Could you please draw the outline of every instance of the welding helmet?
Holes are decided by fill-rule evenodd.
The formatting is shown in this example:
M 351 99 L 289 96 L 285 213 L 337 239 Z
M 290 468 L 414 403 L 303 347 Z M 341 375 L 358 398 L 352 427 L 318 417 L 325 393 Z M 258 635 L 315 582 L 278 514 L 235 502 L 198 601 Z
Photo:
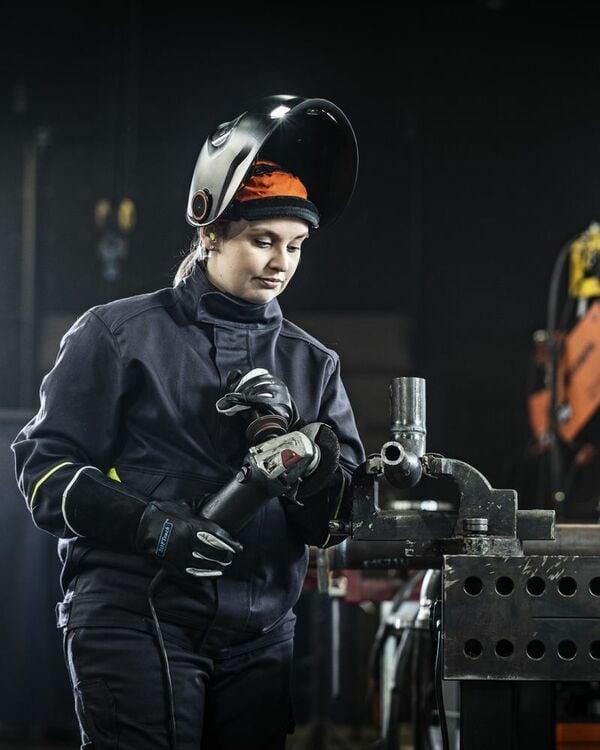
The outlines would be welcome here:
M 358 149 L 353 129 L 347 117 L 335 104 L 324 99 L 307 98 L 290 95 L 274 95 L 259 100 L 256 104 L 234 119 L 218 125 L 204 143 L 195 166 L 187 204 L 187 220 L 193 227 L 207 226 L 218 219 L 236 218 L 232 209 L 247 180 L 256 175 L 258 164 L 262 170 L 269 163 L 294 176 L 306 187 L 307 199 L 319 210 L 315 221 L 307 217 L 309 224 L 322 227 L 334 221 L 348 204 L 356 182 L 358 166 Z

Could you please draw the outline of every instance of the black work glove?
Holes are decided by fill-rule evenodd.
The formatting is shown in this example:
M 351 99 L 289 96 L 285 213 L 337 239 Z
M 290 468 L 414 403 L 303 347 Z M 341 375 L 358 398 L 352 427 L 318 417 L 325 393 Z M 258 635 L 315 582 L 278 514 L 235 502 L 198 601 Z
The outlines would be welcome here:
M 309 475 L 302 478 L 296 496 L 296 500 L 302 500 L 319 492 L 329 484 L 339 465 L 340 451 L 339 441 L 334 431 L 326 423 L 315 422 L 302 427 L 299 431 L 306 435 L 319 449 L 319 461 L 317 466 Z
M 231 564 L 234 553 L 242 551 L 242 546 L 237 542 L 219 525 L 200 516 L 194 516 L 188 504 L 169 501 L 151 500 L 142 515 L 138 525 L 135 543 L 137 551 L 155 555 L 172 573 L 197 577 L 216 577 L 222 575 L 224 568 Z
M 63 495 L 63 515 L 68 529 L 76 535 L 87 538 L 119 551 L 140 552 L 153 556 L 171 572 L 181 576 L 208 577 L 220 576 L 225 568 L 231 563 L 234 553 L 242 551 L 242 546 L 217 524 L 195 514 L 191 506 L 185 501 L 177 502 L 148 498 L 129 487 L 108 477 L 93 467 L 85 467 L 78 471 Z
M 339 463 L 340 449 L 337 437 L 331 428 L 323 423 L 311 423 L 300 429 L 319 448 L 319 462 L 315 469 L 301 479 L 292 502 L 284 503 L 286 516 L 300 538 L 304 543 L 321 547 L 328 546 L 332 541 L 329 530 L 330 521 L 339 517 L 345 495 L 346 482 L 344 472 Z
M 286 420 L 289 430 L 298 420 L 298 412 L 285 383 L 279 378 L 270 374 L 265 368 L 256 368 L 244 374 L 239 370 L 234 370 L 229 373 L 227 380 L 227 385 L 229 392 L 219 399 L 216 405 L 217 411 L 228 416 L 242 412 L 247 412 L 247 416 L 250 421 L 261 416 L 279 416 Z

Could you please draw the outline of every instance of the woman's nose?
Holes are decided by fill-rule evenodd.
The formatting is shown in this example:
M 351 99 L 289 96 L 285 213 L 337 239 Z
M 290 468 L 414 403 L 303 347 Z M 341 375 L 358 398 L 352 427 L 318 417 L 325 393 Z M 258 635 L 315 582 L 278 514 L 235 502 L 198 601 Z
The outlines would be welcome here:
M 289 256 L 286 248 L 274 246 L 273 248 L 273 252 L 270 259 L 270 266 L 279 270 L 287 271 L 289 267 Z

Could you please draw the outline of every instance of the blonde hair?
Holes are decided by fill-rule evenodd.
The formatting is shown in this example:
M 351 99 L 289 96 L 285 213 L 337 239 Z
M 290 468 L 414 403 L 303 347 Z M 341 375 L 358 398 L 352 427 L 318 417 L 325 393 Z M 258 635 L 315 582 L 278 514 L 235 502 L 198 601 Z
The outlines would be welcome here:
M 200 228 L 197 228 L 187 253 L 179 265 L 175 274 L 173 282 L 174 287 L 190 276 L 193 273 L 196 261 L 205 263 L 209 253 L 204 244 Z
M 196 262 L 200 262 L 206 267 L 207 260 L 210 256 L 211 250 L 205 246 L 201 227 L 198 227 L 190 245 L 189 251 L 180 263 L 174 276 L 173 286 L 177 286 L 181 282 L 193 274 Z M 230 222 L 226 220 L 218 220 L 207 226 L 211 226 L 211 240 L 218 238 L 222 240 L 226 239 L 229 231 Z

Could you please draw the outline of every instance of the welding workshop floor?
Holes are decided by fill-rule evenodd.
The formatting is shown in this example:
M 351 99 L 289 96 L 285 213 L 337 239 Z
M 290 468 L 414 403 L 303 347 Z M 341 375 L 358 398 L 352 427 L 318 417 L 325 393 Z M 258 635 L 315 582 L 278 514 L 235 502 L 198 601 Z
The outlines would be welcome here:
M 364 728 L 357 733 L 356 728 L 337 727 L 325 727 L 322 734 L 315 732 L 315 727 L 298 726 L 294 734 L 287 739 L 286 750 L 371 750 L 376 737 L 372 728 Z M 0 750 L 79 750 L 80 744 L 76 739 L 56 738 L 37 738 L 0 735 Z

